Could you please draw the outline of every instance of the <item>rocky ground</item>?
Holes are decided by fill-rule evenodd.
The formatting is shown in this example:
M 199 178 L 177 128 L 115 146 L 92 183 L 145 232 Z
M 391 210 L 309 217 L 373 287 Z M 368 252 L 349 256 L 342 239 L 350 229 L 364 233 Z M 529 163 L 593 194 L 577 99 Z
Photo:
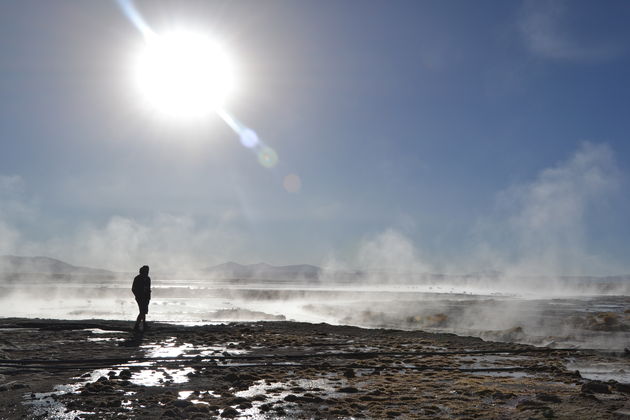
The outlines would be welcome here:
M 289 322 L 257 322 L 183 327 L 175 325 L 152 323 L 144 333 L 132 334 L 129 321 L 80 321 L 0 319 L 0 418 L 51 418 L 55 419 L 96 418 L 358 418 L 552 418 L 585 419 L 630 418 L 630 385 L 613 381 L 587 379 L 570 367 L 607 363 L 612 366 L 630 366 L 628 354 L 608 354 L 584 350 L 539 348 L 523 345 L 490 342 L 475 338 L 433 333 L 361 328 Z

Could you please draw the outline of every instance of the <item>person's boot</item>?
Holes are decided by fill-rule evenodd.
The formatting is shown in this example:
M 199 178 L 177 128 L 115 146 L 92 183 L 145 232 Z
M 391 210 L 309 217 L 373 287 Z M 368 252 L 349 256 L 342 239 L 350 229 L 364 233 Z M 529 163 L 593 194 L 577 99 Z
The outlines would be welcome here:
M 137 318 L 137 319 L 134 326 L 133 331 L 139 331 L 140 329 L 140 324 L 142 320 L 140 314 Z

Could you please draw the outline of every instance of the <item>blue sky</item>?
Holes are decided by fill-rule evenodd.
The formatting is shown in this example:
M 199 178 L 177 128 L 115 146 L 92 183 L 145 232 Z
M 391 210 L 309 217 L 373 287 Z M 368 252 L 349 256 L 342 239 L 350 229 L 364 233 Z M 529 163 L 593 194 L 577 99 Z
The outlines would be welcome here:
M 630 53 L 628 49 L 630 6 L 626 1 L 589 2 L 417 1 L 234 2 L 168 1 L 135 3 L 156 33 L 173 25 L 196 27 L 212 34 L 230 51 L 237 65 L 240 88 L 225 107 L 279 153 L 278 166 L 265 169 L 218 116 L 190 124 L 172 124 L 147 111 L 133 93 L 129 66 L 142 35 L 111 1 L 7 1 L 0 6 L 0 254 L 49 255 L 80 264 L 127 270 L 143 263 L 202 266 L 225 261 L 365 265 L 397 264 L 391 253 L 408 254 L 402 261 L 429 271 L 471 271 L 497 268 L 566 273 L 616 274 L 630 272 L 627 256 L 630 249 L 629 198 Z M 282 182 L 290 173 L 301 178 L 301 190 L 288 193 Z

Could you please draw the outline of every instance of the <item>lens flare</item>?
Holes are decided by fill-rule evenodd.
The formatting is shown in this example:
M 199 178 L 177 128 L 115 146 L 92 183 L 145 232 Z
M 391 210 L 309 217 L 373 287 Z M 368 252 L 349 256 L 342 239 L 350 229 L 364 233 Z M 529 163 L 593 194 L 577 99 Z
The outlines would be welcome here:
M 155 35 L 152 30 L 146 22 L 135 6 L 133 0 L 117 0 L 118 5 L 122 11 L 132 23 L 141 33 L 145 38 L 150 38 Z
M 260 142 L 256 133 L 252 130 L 248 128 L 245 128 L 241 134 L 240 137 L 241 142 L 245 147 L 249 148 L 253 148 L 257 146 Z
M 283 182 L 283 186 L 287 192 L 292 193 L 296 193 L 300 191 L 302 185 L 301 180 L 299 176 L 295 174 L 290 174 L 286 176 L 285 175 Z
M 260 164 L 265 167 L 270 168 L 274 167 L 278 161 L 278 157 L 275 151 L 271 148 L 267 146 L 263 146 L 258 153 L 258 159 Z
M 275 150 L 261 141 L 255 131 L 249 128 L 243 124 L 232 115 L 224 110 L 218 110 L 217 113 L 226 123 L 230 127 L 239 135 L 241 144 L 256 153 L 259 163 L 266 168 L 273 168 L 278 162 L 278 156 Z

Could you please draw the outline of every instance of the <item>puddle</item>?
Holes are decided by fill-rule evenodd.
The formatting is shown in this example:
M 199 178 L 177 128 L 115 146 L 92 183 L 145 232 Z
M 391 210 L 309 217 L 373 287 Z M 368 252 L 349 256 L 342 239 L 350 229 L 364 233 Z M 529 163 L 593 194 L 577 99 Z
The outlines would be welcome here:
M 346 395 L 335 391 L 341 386 L 339 381 L 325 378 L 318 379 L 298 379 L 287 382 L 268 382 L 261 380 L 256 382 L 246 390 L 235 392 L 235 396 L 249 399 L 252 405 L 252 407 L 240 411 L 239 417 L 255 419 L 262 419 L 273 418 L 273 413 L 267 413 L 268 410 L 262 410 L 263 406 L 280 402 L 292 403 L 296 403 L 295 409 L 307 398 L 312 402 L 316 403 L 326 398 L 334 398 Z M 291 417 L 298 414 L 297 410 L 293 413 L 290 406 L 283 406 L 286 411 L 285 416 Z M 285 400 L 289 395 L 295 396 L 295 399 Z
M 125 339 L 123 338 L 109 337 L 89 337 L 88 336 L 87 341 L 94 342 L 109 342 L 107 341 L 120 342 L 125 341 Z
M 139 364 L 128 364 L 118 368 L 110 369 L 97 369 L 76 378 L 78 382 L 71 384 L 55 386 L 54 391 L 47 393 L 37 393 L 33 395 L 29 393 L 24 395 L 24 404 L 32 406 L 32 413 L 35 417 L 42 416 L 46 418 L 63 419 L 74 419 L 83 415 L 95 414 L 91 412 L 86 412 L 68 409 L 63 403 L 57 400 L 59 396 L 78 392 L 85 385 L 96 382 L 100 377 L 107 377 L 111 374 L 119 375 L 121 371 L 132 365 L 136 366 Z M 194 372 L 194 368 L 151 368 L 152 364 L 150 362 L 144 365 L 145 369 L 133 372 L 129 381 L 133 384 L 141 386 L 162 386 L 174 383 L 184 383 L 188 381 L 188 373 Z M 131 407 L 132 402 L 127 399 L 122 401 L 122 407 Z M 136 393 L 131 391 L 122 394 L 128 398 Z
M 31 406 L 31 414 L 36 417 L 40 417 L 60 419 L 73 419 L 94 413 L 68 409 L 62 402 L 58 401 L 59 396 L 67 394 L 78 393 L 81 388 L 89 383 L 95 382 L 102 377 L 119 376 L 122 371 L 129 369 L 131 374 L 128 380 L 134 385 L 150 387 L 186 383 L 189 379 L 188 374 L 195 372 L 195 367 L 169 367 L 157 366 L 153 360 L 145 362 L 132 362 L 121 364 L 116 364 L 108 368 L 96 369 L 75 378 L 76 382 L 71 384 L 56 386 L 53 392 L 46 393 L 24 394 L 23 404 Z M 196 346 L 190 343 L 178 344 L 173 336 L 162 343 L 154 343 L 142 347 L 145 351 L 145 355 L 150 358 L 189 357 L 246 353 L 246 350 L 232 348 L 239 343 L 231 342 L 221 346 Z M 182 391 L 179 395 L 179 399 L 186 399 L 196 404 L 209 404 L 199 399 L 189 399 L 194 391 Z M 129 398 L 136 392 L 127 392 L 121 395 L 127 398 L 121 400 L 122 407 L 132 409 L 132 403 Z M 87 340 L 94 341 L 121 340 L 115 337 L 92 337 Z M 205 391 L 194 395 L 216 397 L 220 396 L 210 391 Z M 88 329 L 95 334 L 118 333 L 97 329 Z
M 209 405 L 209 403 L 198 398 L 208 397 L 215 398 L 219 398 L 220 395 L 212 391 L 203 391 L 199 392 L 193 391 L 178 391 L 178 399 L 183 400 L 188 400 L 194 404 L 198 404 Z M 193 396 L 196 398 L 189 398 Z
M 499 377 L 520 378 L 531 378 L 536 376 L 530 373 L 522 371 L 502 371 L 498 372 L 488 371 L 481 371 L 477 372 L 470 372 L 470 374 L 475 375 L 493 377 Z
M 73 420 L 85 415 L 93 415 L 95 412 L 90 412 L 75 410 L 68 410 L 64 404 L 56 400 L 56 396 L 65 394 L 65 392 L 51 392 L 49 393 L 35 393 L 35 397 L 32 397 L 28 394 L 31 399 L 24 401 L 24 404 L 31 406 L 31 415 L 34 417 L 50 418 L 64 420 Z
M 522 365 L 518 365 L 518 361 L 531 360 L 528 356 L 508 355 L 466 355 L 458 357 L 460 362 L 459 369 L 510 369 L 508 368 L 522 369 Z M 534 377 L 534 374 L 520 370 L 512 371 L 479 371 L 469 372 L 470 374 L 483 376 L 496 377 L 525 378 L 528 377 Z
M 24 332 L 26 331 L 31 332 L 36 332 L 40 330 L 37 328 L 29 328 L 23 327 L 25 328 L 20 327 L 18 328 L 0 328 L 0 332 L 17 332 L 15 331 Z
M 630 366 L 626 361 L 626 363 L 610 361 L 611 362 L 605 362 L 584 363 L 580 363 L 570 362 L 566 364 L 567 369 L 574 371 L 574 370 L 578 370 L 583 378 L 594 380 L 599 380 L 603 381 L 614 380 L 621 383 L 630 384 Z
M 23 403 L 31 407 L 31 412 L 32 416 L 45 418 L 62 419 L 62 420 L 80 418 L 84 415 L 91 415 L 95 413 L 77 410 L 68 410 L 66 406 L 61 402 L 57 400 L 59 396 L 71 393 L 77 393 L 79 388 L 86 384 L 94 381 L 108 371 L 106 370 L 99 370 L 83 380 L 74 384 L 66 385 L 57 385 L 52 392 L 44 393 L 25 393 Z M 80 376 L 74 379 L 81 379 Z
M 221 346 L 196 346 L 190 343 L 178 344 L 173 336 L 172 337 L 162 342 L 149 344 L 141 347 L 146 351 L 146 356 L 151 358 L 172 357 L 180 357 L 214 356 L 226 353 L 233 355 L 246 354 L 246 350 L 232 348 L 239 343 L 227 343 Z
M 184 383 L 188 381 L 188 377 L 187 374 L 195 371 L 195 368 L 184 368 L 178 369 L 161 368 L 157 369 L 146 369 L 133 373 L 130 382 L 133 384 L 143 386 L 160 386 L 169 383 Z
M 530 358 L 525 356 L 519 356 L 511 355 L 507 356 L 503 355 L 465 355 L 458 357 L 460 363 L 459 368 L 462 369 L 504 368 L 516 367 L 520 368 L 522 366 L 515 362 L 526 360 L 530 360 Z
M 125 334 L 125 332 L 124 331 L 110 330 L 105 330 L 97 328 L 87 328 L 89 329 L 84 329 L 81 331 L 86 331 L 90 332 L 94 334 Z

